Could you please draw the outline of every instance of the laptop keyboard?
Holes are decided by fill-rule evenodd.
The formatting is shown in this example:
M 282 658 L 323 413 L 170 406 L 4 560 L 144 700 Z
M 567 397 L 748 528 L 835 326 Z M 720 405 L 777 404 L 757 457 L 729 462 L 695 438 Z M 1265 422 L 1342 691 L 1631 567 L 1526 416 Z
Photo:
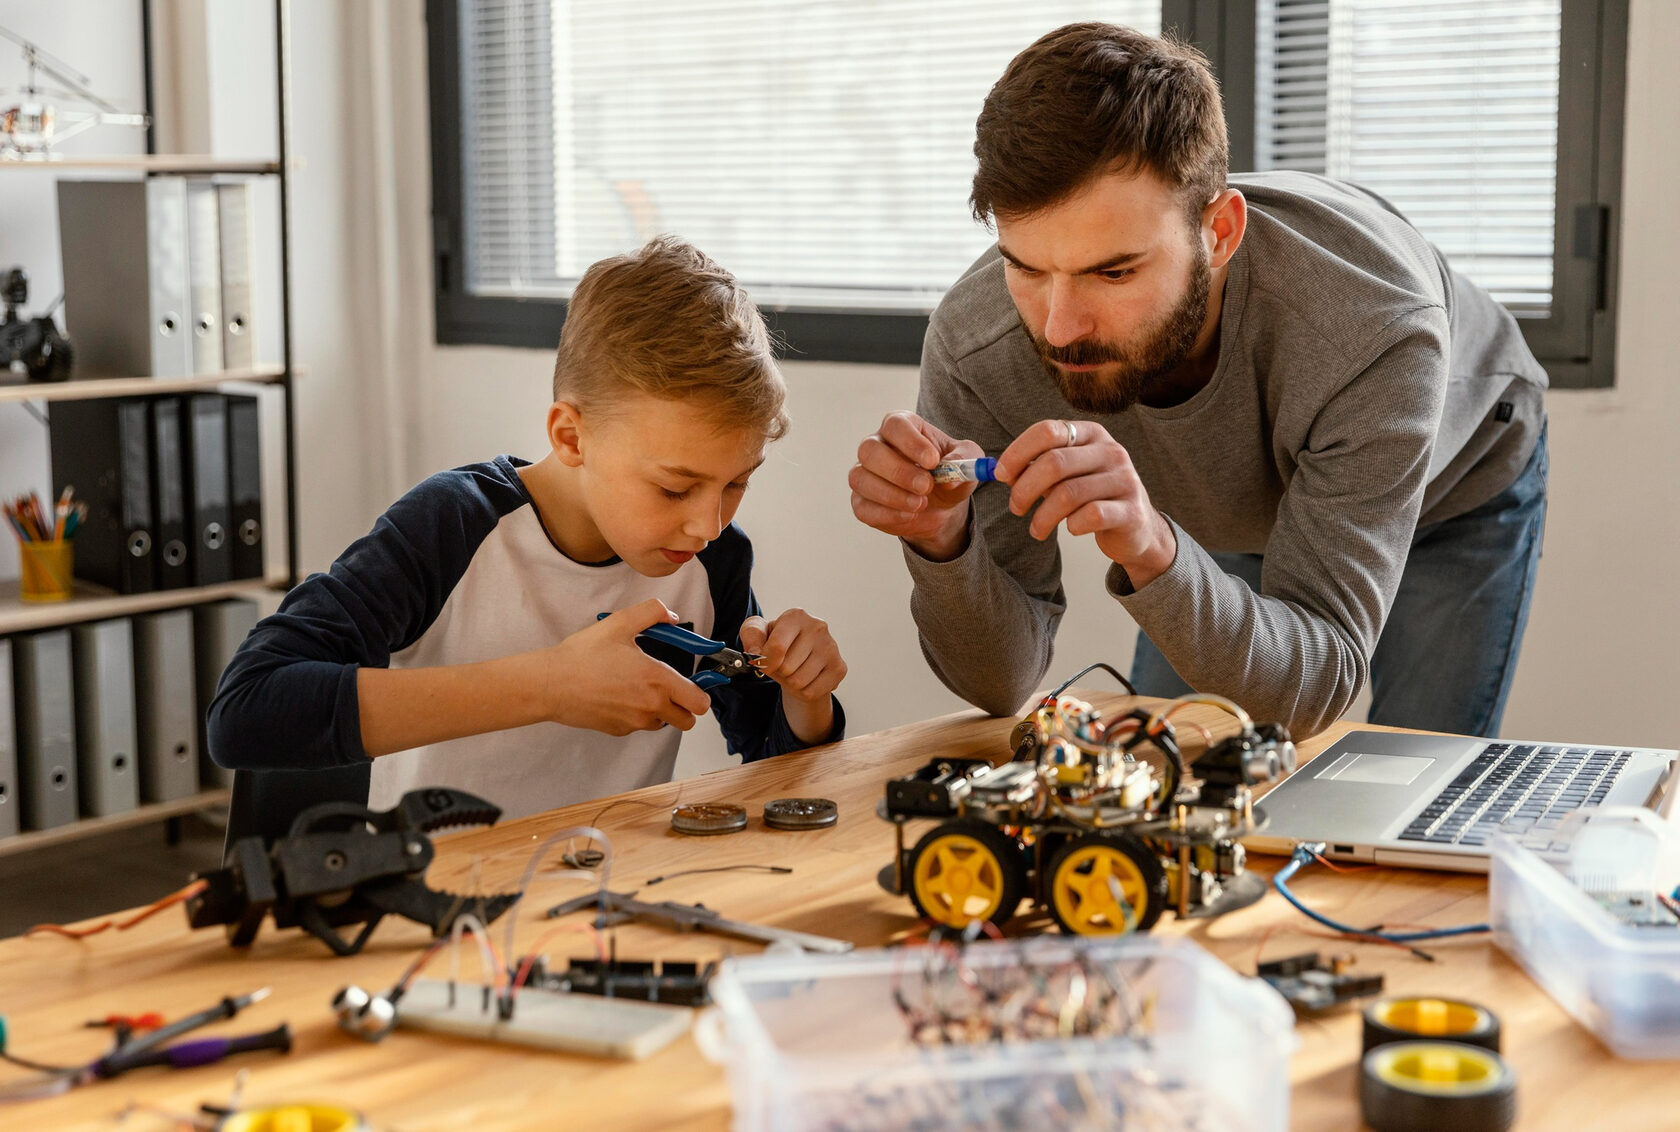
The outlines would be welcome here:
M 1484 847 L 1495 830 L 1518 836 L 1553 829 L 1573 810 L 1602 802 L 1632 754 L 1624 750 L 1521 744 L 1491 743 L 1446 786 L 1399 836 L 1402 841 Z

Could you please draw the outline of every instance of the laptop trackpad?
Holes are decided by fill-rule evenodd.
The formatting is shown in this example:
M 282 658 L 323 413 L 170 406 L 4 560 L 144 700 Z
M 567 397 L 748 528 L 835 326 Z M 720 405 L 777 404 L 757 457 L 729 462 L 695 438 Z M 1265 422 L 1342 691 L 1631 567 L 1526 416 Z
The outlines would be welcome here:
M 1393 785 L 1407 785 L 1414 781 L 1437 760 L 1430 758 L 1370 753 L 1349 752 L 1338 757 L 1332 765 L 1314 777 L 1342 782 Z

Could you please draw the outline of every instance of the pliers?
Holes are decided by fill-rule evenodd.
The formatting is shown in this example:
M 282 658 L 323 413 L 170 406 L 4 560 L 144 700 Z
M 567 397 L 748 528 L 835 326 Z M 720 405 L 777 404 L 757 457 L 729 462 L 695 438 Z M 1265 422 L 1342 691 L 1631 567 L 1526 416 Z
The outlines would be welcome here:
M 701 689 L 708 690 L 724 685 L 737 678 L 763 678 L 758 666 L 764 657 L 728 648 L 724 642 L 713 640 L 672 624 L 658 623 L 638 634 L 638 639 L 644 638 L 676 648 L 699 658 L 698 669 L 691 679 Z M 610 615 L 604 612 L 597 615 L 600 620 Z

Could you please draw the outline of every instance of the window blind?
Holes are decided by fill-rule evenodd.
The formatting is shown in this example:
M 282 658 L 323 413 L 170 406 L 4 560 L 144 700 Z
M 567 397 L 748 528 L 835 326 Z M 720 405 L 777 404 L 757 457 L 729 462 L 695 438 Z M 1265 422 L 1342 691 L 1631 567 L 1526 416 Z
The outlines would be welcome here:
M 468 289 L 483 296 L 564 296 L 588 264 L 668 231 L 689 238 L 735 273 L 764 305 L 833 310 L 926 311 L 992 239 L 968 214 L 974 123 L 985 95 L 1012 57 L 1042 33 L 1075 20 L 1100 19 L 1159 33 L 1160 0 L 1017 3 L 1007 0 L 651 0 L 460 0 L 461 134 Z
M 1484 0 L 1472 5 L 1453 0 L 1262 0 L 1257 30 L 1256 151 L 1259 168 L 1296 168 L 1357 182 L 1387 198 L 1436 244 L 1452 264 L 1519 314 L 1546 314 L 1552 302 L 1561 24 L 1561 0 Z

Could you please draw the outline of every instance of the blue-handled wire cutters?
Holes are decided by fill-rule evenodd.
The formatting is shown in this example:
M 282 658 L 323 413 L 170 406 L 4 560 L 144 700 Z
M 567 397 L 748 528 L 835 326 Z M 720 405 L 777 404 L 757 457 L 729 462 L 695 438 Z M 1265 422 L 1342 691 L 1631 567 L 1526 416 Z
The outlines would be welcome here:
M 713 640 L 672 624 L 658 623 L 638 634 L 638 639 L 645 638 L 674 647 L 699 658 L 699 667 L 692 680 L 701 689 L 708 690 L 728 683 L 735 678 L 763 678 L 756 664 L 762 657 L 729 648 L 724 642 Z M 598 613 L 598 620 L 606 618 L 610 613 Z

